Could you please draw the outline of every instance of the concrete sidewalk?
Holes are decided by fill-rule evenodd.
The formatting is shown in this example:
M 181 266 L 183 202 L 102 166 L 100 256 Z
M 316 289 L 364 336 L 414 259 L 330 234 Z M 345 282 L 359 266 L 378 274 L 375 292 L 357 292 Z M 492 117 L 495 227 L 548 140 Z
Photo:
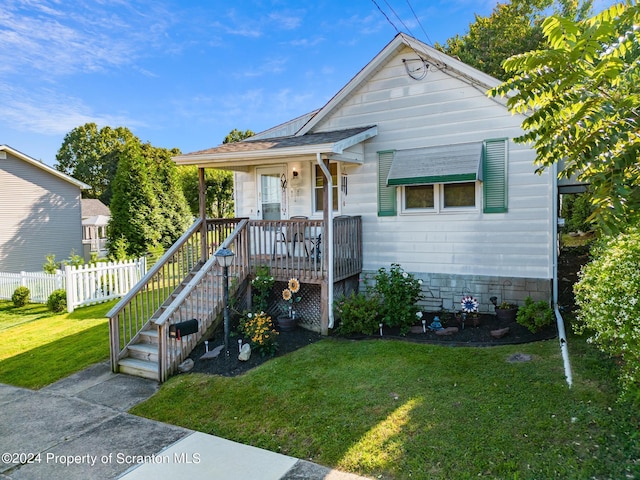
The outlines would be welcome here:
M 92 479 L 121 478 L 127 480 L 192 478 L 250 480 L 283 480 L 312 479 L 354 480 L 364 478 L 330 469 L 291 457 L 226 440 L 210 435 L 142 418 L 126 413 L 131 407 L 153 395 L 158 389 L 157 382 L 130 376 L 110 373 L 108 363 L 101 363 L 38 391 L 0 384 L 0 479 Z

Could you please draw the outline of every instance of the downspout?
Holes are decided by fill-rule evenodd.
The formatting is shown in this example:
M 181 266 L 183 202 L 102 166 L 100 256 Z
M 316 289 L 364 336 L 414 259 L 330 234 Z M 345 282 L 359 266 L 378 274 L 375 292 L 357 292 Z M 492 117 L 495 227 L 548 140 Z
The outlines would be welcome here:
M 320 152 L 316 156 L 317 163 L 322 170 L 328 186 L 328 201 L 324 208 L 328 209 L 328 219 L 326 227 L 326 239 L 324 251 L 328 258 L 328 265 L 327 269 L 328 281 L 328 328 L 333 328 L 334 324 L 333 308 L 334 286 L 334 272 L 333 265 L 334 261 L 333 244 L 333 186 L 331 173 L 322 160 Z
M 558 303 L 558 255 L 559 257 L 558 244 L 559 235 L 558 226 L 558 186 L 557 181 L 558 177 L 557 164 L 554 163 L 552 168 L 553 182 L 553 224 L 552 228 L 553 236 L 553 295 L 553 304 L 557 327 L 566 380 L 569 387 L 572 388 L 572 375 L 569 357 L 567 340 L 564 322 L 559 310 Z

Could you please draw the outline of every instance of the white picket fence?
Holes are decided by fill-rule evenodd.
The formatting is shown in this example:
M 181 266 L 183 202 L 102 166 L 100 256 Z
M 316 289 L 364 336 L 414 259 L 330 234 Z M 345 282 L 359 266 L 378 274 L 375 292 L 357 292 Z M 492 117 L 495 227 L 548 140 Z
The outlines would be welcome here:
M 16 288 L 20 286 L 26 286 L 30 291 L 30 301 L 36 303 L 46 303 L 53 290 L 62 289 L 66 290 L 67 300 L 67 310 L 71 312 L 78 307 L 93 304 L 101 303 L 124 296 L 146 273 L 146 258 L 141 258 L 137 260 L 91 264 L 76 267 L 66 266 L 64 272 L 59 271 L 55 274 L 49 274 L 42 272 L 0 273 L 0 299 L 10 300 Z

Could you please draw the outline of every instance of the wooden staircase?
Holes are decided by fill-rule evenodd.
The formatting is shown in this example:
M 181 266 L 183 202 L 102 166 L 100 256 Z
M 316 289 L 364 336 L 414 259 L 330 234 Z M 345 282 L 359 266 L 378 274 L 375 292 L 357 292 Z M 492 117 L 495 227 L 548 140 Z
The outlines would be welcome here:
M 139 332 L 137 336 L 125 348 L 124 356 L 118 360 L 119 372 L 136 376 L 158 380 L 159 364 L 159 338 L 158 327 L 156 321 L 178 297 L 179 293 L 185 289 L 193 279 L 198 270 L 203 266 L 199 263 L 194 268 L 151 318 Z M 200 311 L 201 315 L 207 316 L 208 312 Z M 219 301 L 214 300 L 214 303 L 219 303 Z M 179 350 L 176 354 L 180 354 Z
M 113 371 L 147 378 L 163 382 L 176 371 L 179 364 L 185 360 L 205 334 L 221 316 L 223 309 L 223 274 L 214 257 L 204 260 L 193 256 L 209 249 L 200 248 L 200 238 L 190 242 L 191 237 L 197 237 L 197 230 L 194 225 L 181 241 L 184 247 L 174 247 L 159 261 L 130 293 L 107 314 L 110 320 L 111 359 Z M 236 257 L 233 268 L 229 268 L 229 278 L 234 279 L 230 288 L 230 297 L 246 285 L 248 270 L 243 249 L 244 220 L 220 246 L 234 247 Z M 192 319 L 198 319 L 198 332 L 178 339 L 169 337 L 170 325 Z M 188 261 L 178 260 L 187 254 Z

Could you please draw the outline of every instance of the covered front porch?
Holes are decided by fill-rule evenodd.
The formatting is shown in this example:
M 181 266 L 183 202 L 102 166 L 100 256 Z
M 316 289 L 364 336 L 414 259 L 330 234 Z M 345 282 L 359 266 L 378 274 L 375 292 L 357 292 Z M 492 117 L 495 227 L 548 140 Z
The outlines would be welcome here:
M 250 275 L 254 275 L 258 266 L 266 266 L 277 282 L 297 278 L 301 283 L 319 286 L 320 331 L 326 334 L 333 325 L 333 297 L 351 291 L 347 279 L 357 278 L 362 269 L 362 221 L 358 211 L 351 211 L 352 215 L 344 215 L 344 201 L 347 194 L 347 169 L 362 165 L 364 160 L 364 143 L 377 135 L 377 126 L 371 125 L 350 129 L 319 132 L 309 132 L 303 127 L 310 118 L 304 117 L 274 130 L 265 132 L 239 142 L 224 144 L 214 148 L 173 157 L 177 165 L 196 165 L 199 173 L 200 217 L 204 221 L 206 217 L 205 168 L 234 171 L 234 199 L 236 217 L 247 218 L 246 250 Z
M 249 278 L 254 278 L 258 269 L 266 267 L 276 282 L 285 282 L 296 277 L 302 284 L 313 286 L 312 291 L 319 292 L 319 298 L 308 299 L 309 311 L 313 311 L 319 317 L 308 323 L 325 335 L 330 327 L 329 314 L 330 290 L 340 293 L 347 291 L 355 285 L 362 270 L 362 221 L 360 216 L 341 216 L 332 219 L 332 243 L 327 240 L 325 220 L 303 219 L 277 220 L 226 219 L 208 219 L 205 224 L 207 232 L 200 237 L 205 244 L 202 251 L 207 252 L 205 260 L 212 256 L 234 230 L 239 229 L 236 233 L 236 240 L 231 247 L 235 254 L 235 269 L 248 272 Z M 251 291 L 249 282 L 248 297 Z

